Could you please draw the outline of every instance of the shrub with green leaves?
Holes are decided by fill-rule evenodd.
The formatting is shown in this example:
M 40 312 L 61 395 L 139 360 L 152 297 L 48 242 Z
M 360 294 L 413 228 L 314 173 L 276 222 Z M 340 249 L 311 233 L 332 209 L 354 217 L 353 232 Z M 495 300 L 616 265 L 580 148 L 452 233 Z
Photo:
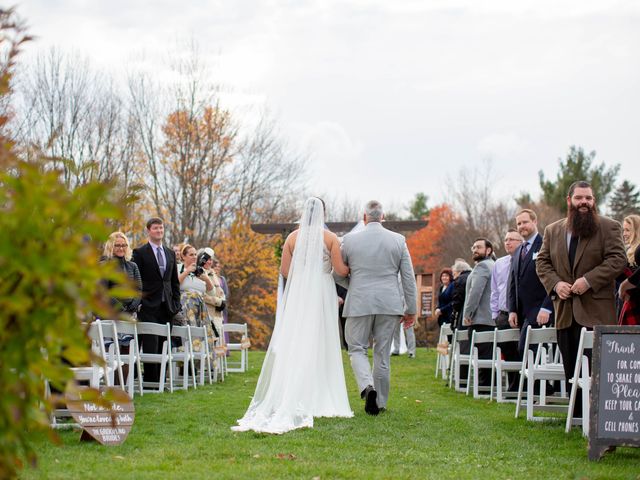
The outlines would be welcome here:
M 48 429 L 51 401 L 45 397 L 44 379 L 48 379 L 56 389 L 63 392 L 72 376 L 69 365 L 89 364 L 91 357 L 90 343 L 81 321 L 92 319 L 92 314 L 109 315 L 108 295 L 101 283 L 102 278 L 122 284 L 126 282 L 123 274 L 116 271 L 111 262 L 99 264 L 99 246 L 110 232 L 109 223 L 122 217 L 122 210 L 111 201 L 113 188 L 111 184 L 89 183 L 70 191 L 63 185 L 59 173 L 51 168 L 51 162 L 45 159 L 29 163 L 20 160 L 7 133 L 9 87 L 13 65 L 20 46 L 28 37 L 23 34 L 12 10 L 0 9 L 0 48 L 4 54 L 0 59 L 0 202 L 0 478 L 13 478 L 25 460 L 34 465 L 37 457 L 27 441 L 27 433 L 36 429 Z M 126 296 L 132 292 L 121 289 L 109 294 Z
M 108 201 L 110 186 L 103 184 L 87 184 L 71 192 L 66 190 L 55 171 L 44 171 L 43 166 L 19 162 L 11 172 L 0 174 L 0 469 L 0 475 L 21 465 L 18 459 L 24 455 L 32 464 L 36 458 L 25 441 L 26 430 L 48 425 L 47 404 L 43 410 L 45 377 L 62 392 L 72 376 L 68 364 L 79 365 L 89 363 L 89 342 L 81 321 L 91 319 L 92 313 L 108 315 L 108 301 L 100 282 L 104 277 L 123 282 L 109 264 L 99 265 L 99 244 L 109 233 L 106 220 L 119 216 L 121 212 Z

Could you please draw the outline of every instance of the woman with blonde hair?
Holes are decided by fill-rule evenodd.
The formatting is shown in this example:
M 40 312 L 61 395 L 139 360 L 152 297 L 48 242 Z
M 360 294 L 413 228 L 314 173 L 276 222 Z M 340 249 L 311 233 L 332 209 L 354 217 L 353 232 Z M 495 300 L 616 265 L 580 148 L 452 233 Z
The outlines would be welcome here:
M 637 287 L 640 282 L 640 240 L 640 215 L 629 215 L 623 219 L 623 239 L 627 248 L 628 266 L 625 270 L 624 275 L 626 278 L 621 284 L 619 290 L 619 299 L 624 302 L 618 320 L 618 325 L 636 325 L 640 324 L 640 289 Z
M 126 299 L 112 298 L 112 303 L 113 307 L 123 312 L 131 314 L 136 314 L 139 308 L 141 301 L 142 282 L 140 273 L 137 265 L 131 261 L 132 251 L 127 237 L 123 232 L 117 231 L 110 234 L 104 246 L 101 261 L 106 262 L 115 262 L 118 268 L 125 273 L 134 285 L 138 293 L 135 297 Z M 111 281 L 105 281 L 106 287 L 109 289 L 115 286 L 115 283 Z

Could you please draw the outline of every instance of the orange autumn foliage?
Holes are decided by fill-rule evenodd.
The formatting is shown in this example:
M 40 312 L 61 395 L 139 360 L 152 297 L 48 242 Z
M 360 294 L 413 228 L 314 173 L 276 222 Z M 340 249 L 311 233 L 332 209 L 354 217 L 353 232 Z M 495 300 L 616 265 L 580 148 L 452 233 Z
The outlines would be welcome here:
M 230 229 L 225 232 L 215 248 L 216 257 L 220 259 L 223 267 L 223 274 L 227 280 L 230 294 L 227 302 L 230 322 L 248 324 L 252 347 L 266 349 L 273 329 L 276 308 L 279 261 L 275 254 L 278 237 L 264 235 L 253 232 L 247 219 L 240 217 L 235 220 Z
M 416 273 L 436 272 L 447 262 L 444 257 L 446 249 L 444 243 L 448 229 L 460 222 L 457 216 L 448 205 L 442 204 L 431 209 L 427 226 L 415 232 L 407 238 L 407 244 L 413 263 Z

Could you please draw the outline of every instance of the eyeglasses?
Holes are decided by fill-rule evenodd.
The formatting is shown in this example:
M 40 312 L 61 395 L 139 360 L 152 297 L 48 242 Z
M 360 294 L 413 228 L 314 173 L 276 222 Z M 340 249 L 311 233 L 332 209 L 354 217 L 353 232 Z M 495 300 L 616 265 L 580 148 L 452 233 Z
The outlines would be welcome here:
M 114 244 L 113 248 L 127 248 L 128 245 L 124 244 Z
M 504 240 L 504 244 L 505 243 L 513 241 L 520 241 L 519 239 L 513 238 L 505 238 Z

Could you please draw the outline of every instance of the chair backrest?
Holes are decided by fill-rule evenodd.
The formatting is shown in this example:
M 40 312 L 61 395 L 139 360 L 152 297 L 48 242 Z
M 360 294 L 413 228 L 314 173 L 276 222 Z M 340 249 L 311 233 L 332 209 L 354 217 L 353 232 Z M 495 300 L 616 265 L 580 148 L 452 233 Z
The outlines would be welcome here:
M 519 329 L 515 329 L 511 328 L 512 329 L 498 329 L 496 332 L 496 339 L 497 343 L 518 342 L 520 338 L 520 333 Z
M 555 328 L 547 328 L 545 327 L 537 329 L 532 329 L 529 325 L 527 335 L 527 341 L 528 345 L 540 344 L 545 343 L 557 343 L 557 334 Z
M 119 334 L 121 334 L 137 336 L 137 323 L 133 321 L 114 320 L 114 322 L 117 328 Z
M 191 336 L 192 340 L 197 339 L 203 340 L 207 338 L 206 332 L 206 328 L 204 327 L 190 326 L 191 334 Z
M 526 363 L 526 359 L 530 357 L 534 364 L 537 365 L 541 363 L 552 363 L 560 361 L 560 356 L 557 350 L 554 352 L 553 348 L 546 348 L 543 344 L 557 345 L 557 333 L 555 328 L 551 327 L 552 328 L 543 327 L 538 329 L 534 329 L 528 325 L 523 358 L 523 362 Z M 534 356 L 530 346 L 537 345 L 538 347 Z
M 495 334 L 494 331 L 487 331 L 483 332 L 475 331 L 474 330 L 472 338 L 472 344 L 475 345 L 481 343 L 493 343 Z
M 110 320 L 101 320 L 101 326 L 102 330 L 103 338 L 107 338 L 112 340 L 112 341 L 117 343 L 118 335 L 118 329 L 114 322 Z
M 467 329 L 457 329 L 456 332 L 456 342 L 459 343 L 459 342 L 469 340 L 469 330 Z
M 184 340 L 188 340 L 190 339 L 189 332 L 189 326 L 184 326 L 174 325 L 171 329 L 171 336 L 180 338 Z
M 240 333 L 246 335 L 247 333 L 247 325 L 246 323 L 242 324 L 232 323 L 225 323 L 227 324 L 223 324 L 223 331 L 226 333 Z
M 138 335 L 153 335 L 166 337 L 170 336 L 170 323 L 161 324 L 150 322 L 138 322 L 137 325 Z
M 451 324 L 447 323 L 446 323 L 441 326 L 441 338 L 447 337 L 452 335 L 453 333 L 453 331 L 451 327 Z
M 95 353 L 97 353 L 106 363 L 107 357 L 106 349 L 104 344 L 103 337 L 102 325 L 100 320 L 95 320 L 89 324 L 88 329 L 88 335 L 91 340 L 92 344 L 92 348 Z

